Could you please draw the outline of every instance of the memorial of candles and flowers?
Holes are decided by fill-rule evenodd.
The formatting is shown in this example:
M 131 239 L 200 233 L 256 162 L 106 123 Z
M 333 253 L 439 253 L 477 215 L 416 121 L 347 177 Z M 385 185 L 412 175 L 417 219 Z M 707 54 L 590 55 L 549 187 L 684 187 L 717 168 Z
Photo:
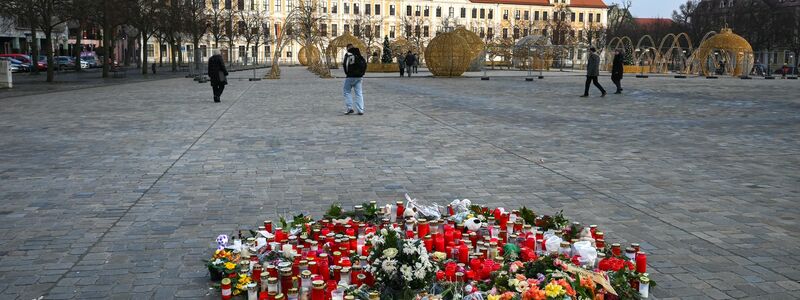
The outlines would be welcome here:
M 649 297 L 649 289 L 655 284 L 647 275 L 647 257 L 637 244 L 624 245 L 607 243 L 601 227 L 568 221 L 562 214 L 544 215 L 525 207 L 513 210 L 476 205 L 467 200 L 455 200 L 445 207 L 423 204 L 406 196 L 406 200 L 382 206 L 373 201 L 346 211 L 335 203 L 319 221 L 303 215 L 294 216 L 289 222 L 282 217 L 278 222 L 265 221 L 249 230 L 242 230 L 231 235 L 219 235 L 216 241 L 219 246 L 208 259 L 207 264 L 213 286 L 219 289 L 222 299 L 276 300 L 500 300 L 579 299 L 640 299 Z

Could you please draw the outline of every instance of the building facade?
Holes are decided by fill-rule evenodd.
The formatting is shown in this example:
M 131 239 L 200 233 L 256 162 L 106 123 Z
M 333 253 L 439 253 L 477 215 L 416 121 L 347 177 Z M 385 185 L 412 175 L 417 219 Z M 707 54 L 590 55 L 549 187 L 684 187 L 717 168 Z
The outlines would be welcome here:
M 216 39 L 213 33 L 207 33 L 201 42 L 200 51 L 204 59 L 209 55 L 211 49 L 218 48 L 226 58 L 234 63 L 266 63 L 271 59 L 275 46 L 275 37 L 283 31 L 286 17 L 299 5 L 313 6 L 322 18 L 318 28 L 324 38 L 332 39 L 346 32 L 355 35 L 379 53 L 385 36 L 391 41 L 402 37 L 415 43 L 422 48 L 438 33 L 452 30 L 457 26 L 464 26 L 477 34 L 486 41 L 497 39 L 517 40 L 528 35 L 552 35 L 558 23 L 568 25 L 571 43 L 579 43 L 586 35 L 601 33 L 607 24 L 607 5 L 601 0 L 375 0 L 206 0 L 206 6 L 209 14 L 223 14 L 228 16 L 228 20 L 217 20 L 226 23 L 224 27 L 242 32 L 242 27 L 252 26 L 243 23 L 247 15 L 258 15 L 261 22 L 261 44 L 257 47 L 251 42 L 249 48 L 245 35 L 233 35 L 233 43 L 229 42 L 228 34 Z M 147 58 L 152 62 L 171 58 L 169 47 L 159 45 L 157 40 L 151 39 L 146 42 Z M 293 41 L 285 45 L 279 57 L 280 62 L 291 64 L 296 63 L 301 44 Z M 191 62 L 191 45 L 187 42 L 182 48 L 182 61 Z

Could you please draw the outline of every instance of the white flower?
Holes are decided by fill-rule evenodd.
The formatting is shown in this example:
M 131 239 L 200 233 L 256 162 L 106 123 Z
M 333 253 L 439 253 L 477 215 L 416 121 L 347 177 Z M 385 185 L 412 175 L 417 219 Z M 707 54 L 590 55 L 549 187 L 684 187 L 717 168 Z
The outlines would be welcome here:
M 382 235 L 388 235 L 388 233 L 387 229 L 384 228 L 380 230 L 381 234 Z
M 406 241 L 403 245 L 403 253 L 407 254 L 408 255 L 414 255 L 417 251 L 417 247 L 412 242 Z
M 383 262 L 381 266 L 384 272 L 391 275 L 392 274 L 397 270 L 396 265 L 397 261 L 396 260 L 388 259 L 384 261 Z
M 383 244 L 385 241 L 383 237 L 378 235 L 376 235 L 371 238 L 371 242 L 373 246 L 377 247 Z
M 389 259 L 391 259 L 395 257 L 398 253 L 398 249 L 394 248 L 388 248 L 384 250 L 383 251 L 383 256 Z
M 419 279 L 424 279 L 426 275 L 426 268 L 424 268 L 418 263 L 417 262 L 416 269 L 414 276 Z
M 218 265 L 222 263 L 222 261 L 223 260 L 217 259 L 211 263 L 214 265 Z
M 409 282 L 413 280 L 414 273 L 412 268 L 411 267 L 407 265 L 403 265 L 402 267 L 401 265 L 400 271 L 405 281 Z

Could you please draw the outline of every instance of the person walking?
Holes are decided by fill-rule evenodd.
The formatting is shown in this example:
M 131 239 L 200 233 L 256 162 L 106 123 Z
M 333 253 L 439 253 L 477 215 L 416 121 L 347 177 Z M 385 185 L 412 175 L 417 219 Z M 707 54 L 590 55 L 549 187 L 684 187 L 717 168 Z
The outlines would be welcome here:
M 416 63 L 415 58 L 411 51 L 408 51 L 406 56 L 405 58 L 406 68 L 406 72 L 408 77 L 412 77 L 411 76 L 413 69 L 413 65 Z
M 611 78 L 617 89 L 615 94 L 622 94 L 623 89 L 621 86 L 621 81 L 623 77 L 624 71 L 623 60 L 624 62 L 624 55 L 622 50 L 617 49 L 619 50 L 615 50 L 615 54 L 613 59 L 612 68 L 612 74 Z
M 398 65 L 399 65 L 400 77 L 403 77 L 404 75 L 405 69 L 406 67 L 405 56 L 401 55 L 397 57 Z
M 587 72 L 585 86 L 585 93 L 580 97 L 589 97 L 589 92 L 590 84 L 593 83 L 602 93 L 601 97 L 605 97 L 607 93 L 604 88 L 600 85 L 598 81 L 599 71 L 599 66 L 600 60 L 599 56 L 596 52 L 596 49 L 593 47 L 589 49 L 590 53 L 588 59 L 587 68 Z
M 417 68 L 418 70 L 419 60 L 418 56 L 415 52 L 413 55 L 414 58 L 413 73 L 416 74 L 418 73 Z
M 345 115 L 349 115 L 355 112 L 353 109 L 353 92 L 355 95 L 355 106 L 358 115 L 364 115 L 364 104 L 362 88 L 362 78 L 366 71 L 366 62 L 361 54 L 359 49 L 352 46 L 352 44 L 347 44 L 347 53 L 346 53 L 342 64 L 347 77 L 345 80 L 343 88 L 343 94 L 345 102 L 345 106 L 346 110 Z
M 227 85 L 227 77 L 229 73 L 226 68 L 222 57 L 218 49 L 212 50 L 212 55 L 209 59 L 208 64 L 208 75 L 210 78 L 210 83 L 212 87 L 214 98 L 214 102 L 221 103 L 221 96 L 223 92 L 225 85 Z

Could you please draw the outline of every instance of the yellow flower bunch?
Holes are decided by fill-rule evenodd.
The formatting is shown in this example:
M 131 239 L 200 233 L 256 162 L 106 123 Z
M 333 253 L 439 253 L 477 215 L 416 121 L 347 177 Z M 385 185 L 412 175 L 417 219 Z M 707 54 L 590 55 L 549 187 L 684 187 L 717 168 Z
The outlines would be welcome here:
M 225 266 L 225 268 L 229 270 L 233 270 L 236 266 L 236 264 L 231 262 L 226 262 L 224 266 Z
M 488 295 L 488 300 L 500 300 L 501 298 L 501 296 L 499 295 Z
M 547 297 L 555 297 L 562 296 L 566 293 L 565 292 L 564 288 L 560 285 L 554 282 L 552 282 L 545 286 L 545 293 Z

